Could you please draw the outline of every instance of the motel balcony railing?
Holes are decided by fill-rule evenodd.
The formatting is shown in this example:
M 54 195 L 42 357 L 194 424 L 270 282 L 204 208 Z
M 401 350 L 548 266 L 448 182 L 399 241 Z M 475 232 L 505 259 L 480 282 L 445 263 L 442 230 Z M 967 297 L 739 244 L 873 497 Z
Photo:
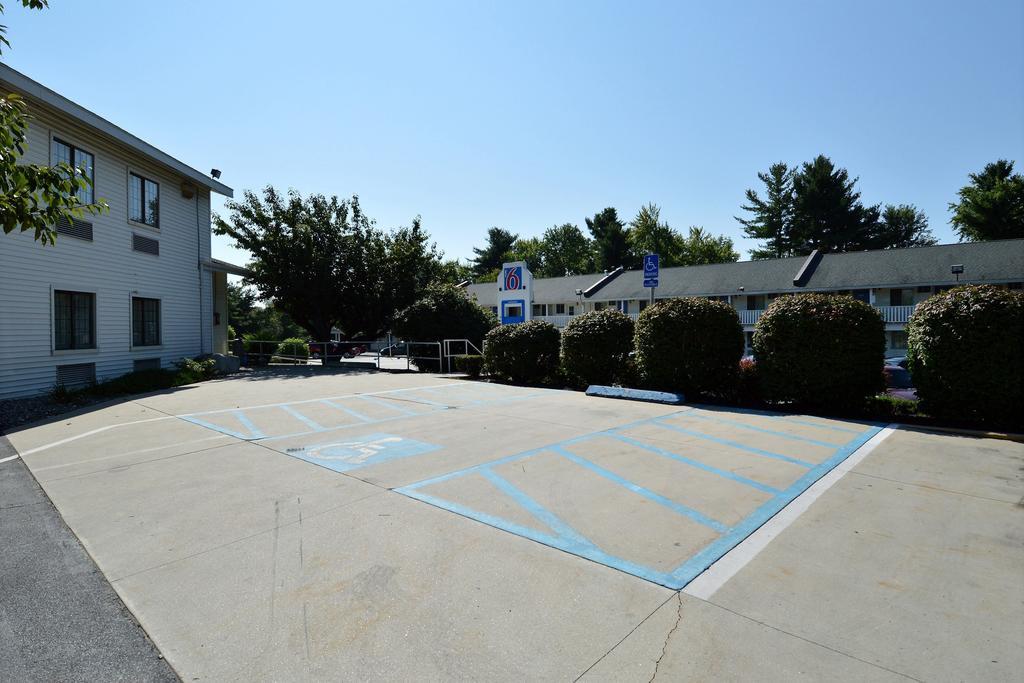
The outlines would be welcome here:
M 914 304 L 904 306 L 876 306 L 886 324 L 906 324 L 915 308 Z M 742 325 L 751 326 L 755 324 L 765 309 L 755 309 L 751 310 L 737 310 Z M 574 316 L 568 315 L 550 315 L 546 316 L 534 316 L 533 319 L 549 322 L 559 328 L 564 328 Z M 627 314 L 635 321 L 639 314 L 635 313 Z

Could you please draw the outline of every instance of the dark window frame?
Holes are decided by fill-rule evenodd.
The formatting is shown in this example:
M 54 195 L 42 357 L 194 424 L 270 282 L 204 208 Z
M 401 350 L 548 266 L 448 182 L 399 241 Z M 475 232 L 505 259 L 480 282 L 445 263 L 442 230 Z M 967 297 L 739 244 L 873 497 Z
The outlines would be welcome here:
M 160 183 L 147 177 L 133 171 L 129 171 L 128 186 L 128 220 L 133 223 L 144 225 L 157 229 L 160 229 Z M 133 178 L 137 178 L 140 182 L 141 216 L 137 217 L 133 216 L 132 186 Z M 147 198 L 147 183 L 150 183 L 156 187 L 154 219 L 153 223 L 148 221 L 148 213 L 146 209 L 149 202 L 153 200 Z
M 60 144 L 70 149 L 70 165 L 75 168 L 81 168 L 77 162 L 78 153 L 88 155 L 91 159 L 91 169 L 88 174 L 89 183 L 88 187 L 80 189 L 75 193 L 83 204 L 93 204 L 95 201 L 95 174 L 96 154 L 78 146 L 64 139 L 54 135 L 50 144 Z M 87 200 L 83 199 L 81 192 L 88 192 L 90 196 Z M 51 164 L 54 160 L 54 151 L 51 146 Z
M 144 348 L 160 346 L 162 342 L 162 303 L 160 299 L 149 297 L 139 297 L 133 296 L 131 300 L 132 310 L 132 348 Z M 155 339 L 148 336 L 146 325 L 150 316 L 155 316 Z M 155 310 L 147 310 L 147 304 L 155 304 Z
M 96 294 L 92 292 L 85 292 L 69 290 L 58 290 L 53 291 L 54 341 L 54 351 L 96 350 Z M 79 332 L 77 328 L 78 321 L 75 314 L 77 299 L 86 298 L 89 302 L 88 330 L 89 336 L 88 341 L 80 344 L 78 340 Z M 68 341 L 64 342 L 58 332 L 58 319 L 62 317 L 58 309 L 64 297 L 67 297 L 69 306 L 67 320 L 68 331 L 65 336 Z

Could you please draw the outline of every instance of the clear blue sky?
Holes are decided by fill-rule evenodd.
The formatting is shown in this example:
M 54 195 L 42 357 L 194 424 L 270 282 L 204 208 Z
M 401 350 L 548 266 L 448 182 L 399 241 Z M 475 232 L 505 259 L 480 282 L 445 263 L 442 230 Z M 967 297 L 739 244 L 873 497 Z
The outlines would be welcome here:
M 567 220 L 584 227 L 584 217 L 611 205 L 628 219 L 644 202 L 655 201 L 674 228 L 695 224 L 733 237 L 744 255 L 750 247 L 733 217 L 757 174 L 778 159 L 798 163 L 823 152 L 858 177 L 865 202 L 912 203 L 924 210 L 941 242 L 954 241 L 946 207 L 972 171 L 999 157 L 1013 159 L 1024 172 L 1024 4 L 1020 0 L 956 2 L 617 2 L 244 2 L 52 0 L 48 11 L 28 12 L 11 0 L 5 17 L 13 47 L 2 56 L 7 63 L 203 171 L 216 166 L 237 193 L 270 184 L 310 193 L 359 194 L 366 212 L 386 227 L 408 224 L 416 213 L 447 255 L 467 258 L 492 224 L 529 236 Z M 217 237 L 214 255 L 245 262 Z

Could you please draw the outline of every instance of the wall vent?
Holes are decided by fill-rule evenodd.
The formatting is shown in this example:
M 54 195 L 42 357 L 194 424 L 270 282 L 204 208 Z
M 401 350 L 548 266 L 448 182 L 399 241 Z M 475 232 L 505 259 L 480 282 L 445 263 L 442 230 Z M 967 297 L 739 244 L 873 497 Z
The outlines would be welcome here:
M 161 362 L 160 358 L 150 358 L 146 359 L 138 359 L 134 360 L 133 369 L 136 372 L 150 370 L 159 370 L 161 366 Z
M 93 226 L 91 222 L 86 221 L 75 218 L 67 218 L 66 217 L 58 220 L 55 226 L 58 234 L 67 235 L 71 237 L 88 241 L 93 241 Z
M 154 255 L 159 255 L 159 242 L 158 240 L 146 237 L 133 233 L 133 250 Z
M 56 385 L 61 386 L 67 389 L 76 389 L 85 387 L 95 383 L 95 363 L 81 363 L 79 364 L 69 364 L 57 366 L 56 371 Z

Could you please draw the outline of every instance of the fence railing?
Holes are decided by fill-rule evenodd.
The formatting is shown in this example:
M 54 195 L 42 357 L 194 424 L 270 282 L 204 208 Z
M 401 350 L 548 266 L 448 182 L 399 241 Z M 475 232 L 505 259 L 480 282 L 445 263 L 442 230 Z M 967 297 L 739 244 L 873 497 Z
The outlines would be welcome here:
M 301 343 L 284 340 L 237 339 L 229 341 L 229 354 L 240 357 L 242 366 L 253 367 L 273 364 L 280 365 L 301 365 L 318 364 L 325 365 L 346 360 L 350 360 L 372 352 L 385 344 L 378 340 L 363 340 L 318 342 L 314 341 Z

